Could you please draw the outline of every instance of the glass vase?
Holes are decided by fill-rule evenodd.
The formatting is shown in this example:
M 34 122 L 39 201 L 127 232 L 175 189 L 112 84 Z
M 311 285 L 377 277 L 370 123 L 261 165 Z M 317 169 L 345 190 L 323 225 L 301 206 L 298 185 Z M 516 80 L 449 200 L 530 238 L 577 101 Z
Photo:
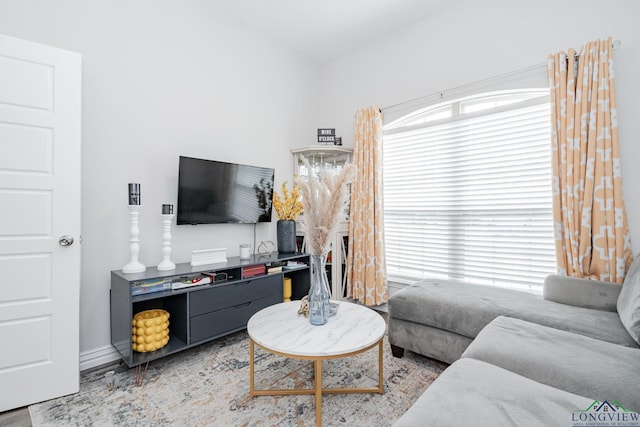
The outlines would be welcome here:
M 308 314 L 311 325 L 322 325 L 326 323 L 330 315 L 330 292 L 326 270 L 326 264 L 327 254 L 321 255 L 310 255 L 311 281 L 308 296 Z

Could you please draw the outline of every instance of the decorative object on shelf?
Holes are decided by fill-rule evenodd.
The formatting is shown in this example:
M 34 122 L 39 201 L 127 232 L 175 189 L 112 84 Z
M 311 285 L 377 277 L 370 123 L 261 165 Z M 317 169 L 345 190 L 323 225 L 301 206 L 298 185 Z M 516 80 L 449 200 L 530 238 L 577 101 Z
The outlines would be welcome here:
M 301 300 L 300 303 L 299 308 L 297 313 L 299 314 L 303 314 L 306 318 L 308 315 L 308 296 L 304 296 Z
M 130 183 L 128 184 L 129 194 L 129 205 L 141 205 L 141 187 L 139 183 Z
M 227 262 L 226 251 L 228 250 L 225 248 L 218 248 L 214 249 L 208 249 L 196 250 L 192 251 L 191 266 L 197 266 Z
M 251 278 L 251 277 L 260 276 L 266 274 L 267 272 L 266 264 L 255 264 L 253 265 L 249 265 L 241 267 L 241 275 L 242 279 Z
M 239 253 L 240 259 L 246 260 L 251 258 L 251 245 L 249 244 L 240 244 L 239 247 Z
M 128 183 L 129 193 L 129 205 L 128 205 L 130 220 L 130 261 L 122 269 L 123 273 L 136 273 L 146 271 L 146 266 L 138 261 L 139 251 L 139 210 L 141 203 L 141 198 L 140 183 Z
M 163 254 L 163 259 L 156 269 L 163 271 L 166 270 L 174 270 L 176 267 L 170 258 L 171 252 L 171 223 L 174 215 L 173 210 L 173 205 L 169 204 L 162 204 L 163 244 L 162 250 Z
M 285 302 L 289 302 L 291 301 L 292 291 L 292 279 L 288 277 L 284 277 L 283 280 L 283 301 Z
M 163 347 L 169 342 L 169 319 L 170 315 L 167 311 L 160 309 L 153 309 L 140 312 L 135 315 L 132 321 L 132 350 L 139 352 L 147 352 L 154 351 Z
M 279 219 L 277 223 L 277 242 L 278 252 L 283 253 L 293 253 L 297 252 L 296 235 L 296 225 L 295 220 L 303 208 L 300 198 L 300 190 L 298 186 L 294 184 L 291 192 L 287 191 L 286 180 L 282 185 L 282 200 L 276 191 L 273 192 L 273 206 Z
M 318 143 L 331 144 L 335 143 L 336 139 L 335 134 L 335 128 L 318 128 L 317 137 Z
M 306 247 L 311 256 L 311 280 L 309 294 L 309 314 L 310 322 L 315 325 L 321 325 L 325 323 L 330 315 L 329 292 L 325 266 L 327 253 L 330 249 L 331 237 L 344 209 L 348 194 L 347 185 L 350 181 L 354 168 L 352 164 L 347 164 L 336 176 L 324 171 L 317 177 L 312 175 L 305 178 L 300 177 L 296 178 L 296 183 L 300 188 L 305 215 L 302 220 L 305 226 L 306 240 Z M 308 161 L 303 156 L 302 160 L 306 167 L 311 170 Z
M 162 207 L 162 214 L 165 215 L 169 215 L 167 214 L 173 215 L 173 205 L 171 204 L 163 204 Z
M 277 242 L 278 252 L 285 254 L 291 253 L 295 253 L 297 251 L 296 242 L 296 222 L 293 220 L 277 220 Z
M 257 253 L 262 256 L 271 254 L 275 249 L 275 245 L 273 241 L 263 241 L 258 245 L 257 249 Z

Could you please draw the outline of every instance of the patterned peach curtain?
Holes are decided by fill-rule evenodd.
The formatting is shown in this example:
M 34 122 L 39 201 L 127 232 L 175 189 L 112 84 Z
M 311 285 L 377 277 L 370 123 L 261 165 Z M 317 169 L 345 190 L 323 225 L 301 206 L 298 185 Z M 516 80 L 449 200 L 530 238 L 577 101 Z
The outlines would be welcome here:
M 349 250 L 347 260 L 347 295 L 368 306 L 380 305 L 388 301 L 384 245 L 382 189 L 382 116 L 379 107 L 371 107 L 357 111 L 353 161 L 358 171 L 351 185 L 351 203 L 349 233 Z
M 633 258 L 625 208 L 623 203 L 612 52 L 612 39 L 588 42 L 582 49 L 579 55 L 572 49 L 549 56 L 549 70 L 552 116 L 553 207 L 557 262 L 559 272 L 576 277 L 585 277 L 612 282 L 621 283 Z

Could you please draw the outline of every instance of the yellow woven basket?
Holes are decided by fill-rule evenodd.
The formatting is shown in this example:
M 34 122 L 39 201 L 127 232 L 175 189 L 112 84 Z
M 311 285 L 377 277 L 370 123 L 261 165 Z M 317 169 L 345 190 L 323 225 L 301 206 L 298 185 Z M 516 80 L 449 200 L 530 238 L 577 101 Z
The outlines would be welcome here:
M 132 322 L 132 350 L 139 352 L 147 352 L 154 351 L 163 347 L 169 342 L 169 313 L 161 309 L 154 309 L 140 312 L 134 315 Z

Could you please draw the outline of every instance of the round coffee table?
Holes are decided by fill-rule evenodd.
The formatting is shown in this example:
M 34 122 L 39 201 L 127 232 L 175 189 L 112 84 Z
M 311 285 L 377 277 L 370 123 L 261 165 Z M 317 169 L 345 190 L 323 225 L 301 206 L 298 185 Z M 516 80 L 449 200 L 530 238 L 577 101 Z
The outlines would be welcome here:
M 297 314 L 299 300 L 270 306 L 254 314 L 248 322 L 247 329 L 250 339 L 250 396 L 273 395 L 315 394 L 316 425 L 321 427 L 322 413 L 322 393 L 383 393 L 383 341 L 386 325 L 382 317 L 370 308 L 352 303 L 341 301 L 337 313 L 329 319 L 325 325 L 317 326 L 311 325 L 307 317 Z M 314 361 L 314 389 L 276 389 L 256 390 L 254 386 L 254 344 L 271 353 L 286 357 Z M 322 361 L 346 357 L 367 351 L 377 345 L 379 347 L 378 356 L 378 387 L 368 388 L 336 388 L 326 389 L 322 387 Z

